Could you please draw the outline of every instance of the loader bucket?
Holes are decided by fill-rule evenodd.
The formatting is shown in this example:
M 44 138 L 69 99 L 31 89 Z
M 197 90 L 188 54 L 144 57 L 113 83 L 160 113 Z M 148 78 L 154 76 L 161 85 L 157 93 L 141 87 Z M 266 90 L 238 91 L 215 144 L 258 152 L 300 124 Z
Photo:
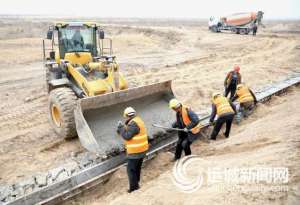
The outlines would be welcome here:
M 129 106 L 133 107 L 137 111 L 137 115 L 143 119 L 147 128 L 149 138 L 153 138 L 157 130 L 153 129 L 152 125 L 153 123 L 166 125 L 170 125 L 173 120 L 175 120 L 175 113 L 169 109 L 168 104 L 169 100 L 174 97 L 171 87 L 171 81 L 166 81 L 160 83 L 128 89 L 98 96 L 80 99 L 74 112 L 77 132 L 81 143 L 87 150 L 100 154 L 106 154 L 111 153 L 112 150 L 122 150 L 123 145 L 124 143 L 122 137 L 116 133 L 118 122 L 120 120 L 124 122 L 123 113 L 124 109 Z

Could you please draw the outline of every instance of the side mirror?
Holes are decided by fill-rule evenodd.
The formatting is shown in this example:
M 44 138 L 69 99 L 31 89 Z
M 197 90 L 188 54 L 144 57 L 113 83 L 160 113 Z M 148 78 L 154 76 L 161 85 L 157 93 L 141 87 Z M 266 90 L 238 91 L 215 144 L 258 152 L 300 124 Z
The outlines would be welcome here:
M 104 31 L 102 30 L 98 30 L 99 39 L 104 39 L 105 35 L 104 36 Z
M 52 40 L 53 34 L 53 30 L 48 30 L 47 35 L 47 39 Z

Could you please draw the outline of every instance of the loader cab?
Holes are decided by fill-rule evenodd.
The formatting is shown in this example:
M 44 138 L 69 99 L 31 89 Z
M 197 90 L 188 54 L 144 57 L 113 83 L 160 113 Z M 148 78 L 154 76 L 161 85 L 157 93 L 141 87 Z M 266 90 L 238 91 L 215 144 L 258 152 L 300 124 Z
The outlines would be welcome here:
M 77 24 L 73 25 L 67 24 L 66 25 L 59 27 L 57 27 L 58 35 L 58 40 L 59 54 L 61 59 L 63 59 L 64 58 L 66 53 L 71 53 L 86 52 L 90 53 L 93 57 L 98 55 L 97 54 L 97 50 L 96 27 L 93 27 L 82 24 Z
M 101 57 L 112 56 L 112 40 L 108 38 L 104 38 L 104 32 L 101 27 L 94 23 L 68 22 L 66 23 L 62 22 L 60 23 L 56 23 L 52 26 L 50 26 L 47 35 L 47 39 L 51 41 L 51 48 L 46 48 L 45 42 L 43 39 L 44 61 L 49 60 L 56 60 L 58 64 L 59 59 L 65 59 L 66 55 L 70 56 L 72 54 L 79 55 L 83 54 L 86 56 L 90 56 L 90 58 L 97 58 Z M 48 50 L 51 52 L 48 58 L 46 52 Z

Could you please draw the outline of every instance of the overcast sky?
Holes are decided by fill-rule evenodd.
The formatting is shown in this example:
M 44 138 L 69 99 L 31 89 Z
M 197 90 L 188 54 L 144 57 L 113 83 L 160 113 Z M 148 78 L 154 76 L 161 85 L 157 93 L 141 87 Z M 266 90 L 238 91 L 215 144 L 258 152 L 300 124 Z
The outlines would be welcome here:
M 71 0 L 0 0 L 0 14 L 55 15 L 76 16 L 91 17 L 126 17 L 149 18 L 208 18 L 211 16 L 219 16 L 226 15 L 237 12 L 244 12 L 261 10 L 265 12 L 265 19 L 272 19 L 276 18 L 283 19 L 300 19 L 300 0 L 218 0 L 136 0 Z

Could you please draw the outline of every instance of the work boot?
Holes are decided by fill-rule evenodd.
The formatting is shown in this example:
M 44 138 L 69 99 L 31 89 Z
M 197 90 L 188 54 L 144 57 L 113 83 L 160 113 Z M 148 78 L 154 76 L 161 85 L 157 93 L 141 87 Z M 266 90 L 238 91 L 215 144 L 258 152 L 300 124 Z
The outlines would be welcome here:
M 138 187 L 134 189 L 130 190 L 132 189 L 128 189 L 127 192 L 130 193 L 139 189 L 140 189 L 140 188 L 139 184 Z

